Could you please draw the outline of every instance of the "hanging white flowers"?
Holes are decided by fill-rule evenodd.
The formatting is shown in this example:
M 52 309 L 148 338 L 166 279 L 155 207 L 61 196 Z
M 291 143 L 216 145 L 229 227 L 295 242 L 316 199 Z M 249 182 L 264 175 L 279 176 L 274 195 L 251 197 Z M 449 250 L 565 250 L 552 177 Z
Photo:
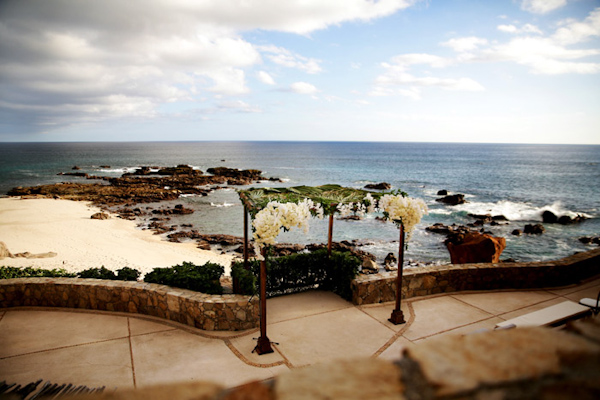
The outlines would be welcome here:
M 383 212 L 386 219 L 394 221 L 401 221 L 409 238 L 414 228 L 420 221 L 423 216 L 429 212 L 426 203 L 421 199 L 417 199 L 408 197 L 404 197 L 400 195 L 394 195 L 386 194 L 378 201 L 378 208 Z
M 260 249 L 267 245 L 271 245 L 275 244 L 275 240 L 282 228 L 287 231 L 294 227 L 302 228 L 306 234 L 308 230 L 308 220 L 311 215 L 311 205 L 312 201 L 306 199 L 299 203 L 281 203 L 274 201 L 269 202 L 266 207 L 256 214 L 252 223 L 254 232 L 253 235 L 256 253 L 260 253 Z

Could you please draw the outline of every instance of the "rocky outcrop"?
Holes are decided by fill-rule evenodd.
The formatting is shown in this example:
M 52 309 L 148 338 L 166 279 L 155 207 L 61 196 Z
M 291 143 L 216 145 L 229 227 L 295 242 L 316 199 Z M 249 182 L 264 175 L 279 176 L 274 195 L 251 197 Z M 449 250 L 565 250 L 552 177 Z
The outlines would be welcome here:
M 0 242 L 0 260 L 4 259 L 5 258 L 12 258 L 13 256 L 11 252 L 8 249 L 5 243 L 4 242 Z
M 25 258 L 29 259 L 42 258 L 49 258 L 54 257 L 58 254 L 54 252 L 38 253 L 34 254 L 29 252 L 25 252 L 13 254 L 9 251 L 5 243 L 0 241 L 0 260 L 7 258 Z
M 579 238 L 579 241 L 584 244 L 593 244 L 600 245 L 600 236 L 595 236 L 597 237 L 583 237 Z
M 387 190 L 391 189 L 391 185 L 389 183 L 385 182 L 380 182 L 382 183 L 373 184 L 369 184 L 365 185 L 365 189 L 380 190 Z
M 470 232 L 458 243 L 448 242 L 447 246 L 453 264 L 478 263 L 495 263 L 499 262 L 500 255 L 506 246 L 506 240 L 501 237 L 496 237 L 486 234 L 482 234 L 474 232 Z
M 90 218 L 92 219 L 105 220 L 110 218 L 110 215 L 106 213 L 100 212 L 92 214 Z
M 206 195 L 213 190 L 210 186 L 227 184 L 232 185 L 248 185 L 260 180 L 265 179 L 258 170 L 240 170 L 223 167 L 208 169 L 212 175 L 203 175 L 202 171 L 197 170 L 187 165 L 179 165 L 175 167 L 158 168 L 154 167 L 142 167 L 131 173 L 126 173 L 117 178 L 90 176 L 84 173 L 68 173 L 94 180 L 100 179 L 108 183 L 84 183 L 68 182 L 30 187 L 16 187 L 8 192 L 8 196 L 38 196 L 76 200 L 90 201 L 98 206 L 133 206 L 140 203 L 151 203 L 177 199 L 182 194 Z
M 542 213 L 542 218 L 544 223 L 558 223 L 563 225 L 567 225 L 582 222 L 587 218 L 584 216 L 579 214 L 573 217 L 566 215 L 558 216 L 550 211 L 547 210 Z
M 523 233 L 528 234 L 542 234 L 546 231 L 545 230 L 544 226 L 541 224 L 526 224 L 524 228 Z
M 464 194 L 455 194 L 453 195 L 448 195 L 444 197 L 437 199 L 436 200 L 436 201 L 449 205 L 457 205 L 466 203 L 465 197 Z

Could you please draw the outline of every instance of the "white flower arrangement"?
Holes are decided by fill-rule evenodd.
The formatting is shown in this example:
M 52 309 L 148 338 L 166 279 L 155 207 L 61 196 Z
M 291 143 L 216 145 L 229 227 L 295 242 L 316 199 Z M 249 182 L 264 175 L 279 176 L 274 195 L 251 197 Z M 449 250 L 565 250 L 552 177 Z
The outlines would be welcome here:
M 409 238 L 415 225 L 419 223 L 423 215 L 428 213 L 428 207 L 422 199 L 415 199 L 398 195 L 392 195 L 386 194 L 378 201 L 378 208 L 383 212 L 386 219 L 394 221 L 399 221 L 403 224 L 407 234 L 407 238 Z
M 298 204 L 292 203 L 281 203 L 274 201 L 268 203 L 266 207 L 256 214 L 252 223 L 254 232 L 253 237 L 257 254 L 260 253 L 260 249 L 266 245 L 271 245 L 275 244 L 275 240 L 282 228 L 286 231 L 294 227 L 302 228 L 306 233 L 308 230 L 308 220 L 311 215 L 310 200 L 306 199 Z

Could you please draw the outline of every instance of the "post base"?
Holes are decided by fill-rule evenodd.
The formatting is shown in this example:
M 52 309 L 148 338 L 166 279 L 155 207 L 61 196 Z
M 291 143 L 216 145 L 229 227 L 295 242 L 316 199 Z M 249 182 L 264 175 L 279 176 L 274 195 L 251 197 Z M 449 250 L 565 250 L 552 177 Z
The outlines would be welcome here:
M 271 341 L 266 336 L 262 336 L 258 338 L 256 347 L 254 348 L 253 353 L 255 350 L 257 354 L 260 355 L 264 354 L 273 353 L 274 351 L 271 346 Z
M 406 322 L 404 319 L 403 312 L 400 310 L 394 310 L 391 315 L 391 316 L 388 320 L 394 324 L 396 325 L 405 323 Z

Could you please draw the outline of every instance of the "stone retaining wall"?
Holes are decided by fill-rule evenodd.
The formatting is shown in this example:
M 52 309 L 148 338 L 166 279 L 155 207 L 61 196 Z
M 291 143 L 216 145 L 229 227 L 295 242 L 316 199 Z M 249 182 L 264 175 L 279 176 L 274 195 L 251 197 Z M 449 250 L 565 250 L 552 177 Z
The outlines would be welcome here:
M 258 299 L 242 295 L 211 295 L 155 284 L 140 282 L 112 281 L 93 279 L 63 278 L 19 278 L 0 280 L 0 308 L 27 306 L 76 308 L 83 309 L 135 313 L 162 318 L 205 330 L 227 330 L 231 331 L 251 329 L 259 325 L 259 308 Z
M 509 263 L 453 264 L 405 269 L 403 274 L 402 297 L 408 298 L 435 294 L 469 290 L 526 289 L 564 286 L 577 283 L 584 279 L 600 274 L 600 249 L 597 249 L 553 261 L 518 263 Z M 387 272 L 378 274 L 358 276 L 352 283 L 353 297 L 353 303 L 359 305 L 395 301 L 397 272 Z

